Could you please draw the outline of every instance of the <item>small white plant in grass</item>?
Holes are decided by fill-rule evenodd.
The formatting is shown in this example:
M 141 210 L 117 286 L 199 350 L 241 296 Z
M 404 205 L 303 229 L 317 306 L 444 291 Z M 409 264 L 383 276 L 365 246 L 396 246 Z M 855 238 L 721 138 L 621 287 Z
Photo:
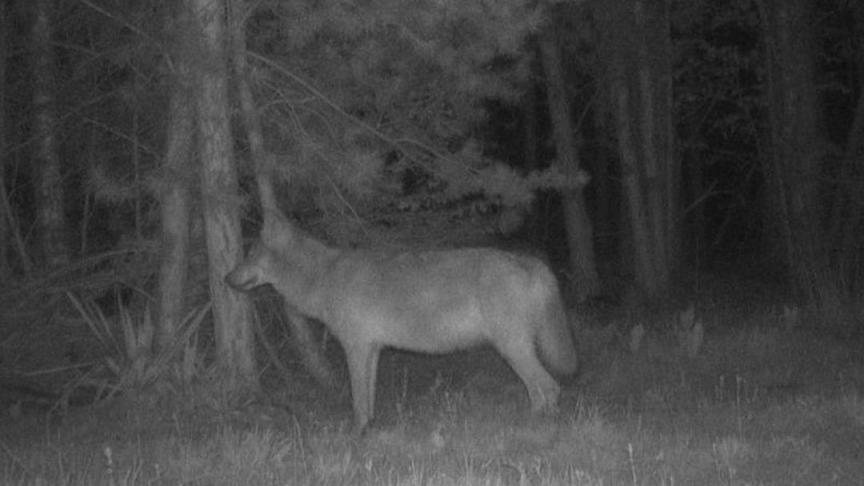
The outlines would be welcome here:
M 701 319 L 696 318 L 695 306 L 691 305 L 685 310 L 678 313 L 678 326 L 676 331 L 680 348 L 685 352 L 688 357 L 695 358 L 700 350 L 704 340 L 704 325 Z
M 736 483 L 737 472 L 741 467 L 754 458 L 755 452 L 752 447 L 746 442 L 733 437 L 726 437 L 713 444 L 712 448 L 716 468 L 718 472 L 728 484 Z
M 845 396 L 840 401 L 842 409 L 845 410 L 849 417 L 851 417 L 856 425 L 860 427 L 864 427 L 864 399 L 856 393 Z
M 444 422 L 438 422 L 432 431 L 429 436 L 429 443 L 434 450 L 441 450 L 447 445 L 447 441 L 445 436 L 443 432 L 444 428 Z
M 641 347 L 643 339 L 646 333 L 644 325 L 640 323 L 636 326 L 632 328 L 630 332 L 629 347 L 631 353 L 636 354 Z
M 783 327 L 786 331 L 791 331 L 795 329 L 799 326 L 799 308 L 795 305 L 784 305 L 782 311 L 782 316 L 780 317 L 781 323 Z

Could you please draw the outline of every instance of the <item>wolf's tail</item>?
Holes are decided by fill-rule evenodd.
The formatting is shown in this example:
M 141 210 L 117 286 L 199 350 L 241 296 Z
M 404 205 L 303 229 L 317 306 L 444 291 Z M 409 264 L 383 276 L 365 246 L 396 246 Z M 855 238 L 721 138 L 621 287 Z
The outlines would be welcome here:
M 578 368 L 578 359 L 572 336 L 569 327 L 565 310 L 556 285 L 555 291 L 550 293 L 536 322 L 538 326 L 538 344 L 543 357 L 549 367 L 555 372 L 567 375 L 575 373 Z

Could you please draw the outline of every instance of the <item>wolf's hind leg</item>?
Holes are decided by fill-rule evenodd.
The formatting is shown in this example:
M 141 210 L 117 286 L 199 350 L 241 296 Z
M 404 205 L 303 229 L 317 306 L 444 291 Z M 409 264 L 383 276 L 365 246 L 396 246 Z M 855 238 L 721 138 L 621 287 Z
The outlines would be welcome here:
M 527 389 L 533 412 L 552 411 L 556 409 L 558 398 L 560 394 L 560 387 L 553 377 L 548 373 L 539 360 L 534 349 L 533 343 L 526 344 L 521 345 L 511 345 L 504 349 L 499 348 L 499 350 L 519 377 Z
M 356 419 L 355 427 L 359 430 L 363 430 L 371 419 L 374 413 L 374 406 L 378 358 L 380 350 L 377 346 L 366 344 L 356 344 L 346 348 L 346 353 L 351 381 L 353 405 Z

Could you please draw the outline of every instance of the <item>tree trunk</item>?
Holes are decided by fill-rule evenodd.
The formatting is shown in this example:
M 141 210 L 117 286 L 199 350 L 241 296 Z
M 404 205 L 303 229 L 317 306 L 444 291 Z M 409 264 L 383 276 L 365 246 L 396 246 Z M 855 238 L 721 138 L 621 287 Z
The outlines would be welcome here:
M 529 171 L 539 170 L 539 152 L 540 142 L 538 134 L 539 130 L 538 97 L 538 85 L 533 81 L 534 75 L 538 70 L 535 62 L 531 62 L 530 69 L 532 74 L 529 86 L 524 95 L 522 112 L 524 117 L 523 122 L 523 160 L 525 168 Z
M 540 48 L 546 80 L 546 88 L 549 109 L 556 146 L 558 164 L 564 173 L 575 175 L 580 171 L 580 166 L 574 136 L 574 132 L 558 46 L 554 35 L 548 34 L 540 37 Z M 568 190 L 561 195 L 564 211 L 571 270 L 574 274 L 574 282 L 578 301 L 599 294 L 600 286 L 595 259 L 592 224 L 586 208 L 583 190 L 579 187 Z
M 6 81 L 7 37 L 11 23 L 8 19 L 7 2 L 0 0 L 0 154 L 7 154 L 6 123 L 7 111 L 5 101 L 7 96 L 6 89 Z M 5 280 L 10 277 L 9 253 L 11 221 L 11 216 L 6 214 L 7 201 L 0 201 L 0 278 Z M 5 198 L 5 174 L 6 160 L 4 155 L 0 160 L 0 197 Z
M 596 10 L 601 36 L 601 57 L 608 58 L 607 75 L 610 79 L 609 102 L 615 115 L 624 189 L 628 210 L 628 223 L 633 250 L 636 287 L 648 297 L 656 296 L 669 288 L 673 266 L 680 260 L 678 195 L 681 177 L 672 121 L 670 12 L 668 0 L 649 2 L 641 0 L 611 0 Z
M 164 190 L 161 195 L 161 227 L 163 243 L 159 275 L 158 302 L 159 307 L 156 345 L 157 351 L 168 349 L 173 345 L 186 311 L 185 302 L 189 255 L 190 195 L 192 150 L 194 114 L 193 109 L 194 99 L 189 90 L 188 81 L 179 76 L 170 99 L 168 128 L 163 175 Z
M 655 244 L 659 246 L 663 254 L 660 270 L 665 281 L 671 281 L 671 273 L 681 262 L 681 249 L 680 222 L 681 218 L 680 199 L 682 176 L 681 160 L 677 147 L 677 139 L 674 124 L 673 76 L 672 59 L 674 55 L 672 45 L 671 0 L 663 0 L 653 13 L 653 17 L 645 21 L 651 25 L 652 46 L 659 48 L 659 52 L 648 52 L 648 43 L 643 44 L 643 54 L 641 58 L 645 66 L 655 66 L 654 77 L 644 85 L 652 87 L 651 99 L 655 110 L 651 116 L 655 128 L 652 132 L 653 141 L 650 152 L 654 155 L 657 167 L 657 208 L 655 235 Z
M 619 151 L 622 167 L 622 179 L 624 187 L 624 196 L 627 198 L 629 237 L 635 251 L 633 262 L 637 286 L 648 293 L 653 295 L 657 281 L 654 274 L 653 261 L 648 226 L 640 182 L 640 169 L 630 112 L 630 89 L 625 79 L 619 79 L 613 82 L 612 91 L 613 100 L 616 110 L 616 120 Z
M 236 12 L 232 12 L 232 51 L 240 109 L 249 144 L 252 161 L 255 171 L 263 218 L 265 226 L 282 217 L 272 184 L 273 170 L 270 166 L 270 158 L 265 149 L 261 125 L 248 77 L 247 58 L 244 21 Z M 336 382 L 335 375 L 320 347 L 316 342 L 308 320 L 296 312 L 288 305 L 284 305 L 287 319 L 291 329 L 293 346 L 305 367 L 320 385 L 333 389 Z M 261 333 L 262 339 L 267 338 Z
M 639 113 L 641 150 L 644 164 L 643 189 L 647 210 L 653 277 L 655 291 L 667 289 L 671 278 L 672 267 L 678 259 L 677 252 L 678 246 L 677 230 L 678 210 L 677 197 L 680 180 L 680 165 L 674 149 L 674 134 L 672 125 L 671 70 L 671 33 L 668 0 L 657 2 L 644 2 L 636 0 L 633 7 L 635 23 L 640 34 L 638 43 L 638 73 L 636 77 L 641 106 L 636 108 Z
M 832 204 L 828 228 L 834 257 L 832 263 L 835 273 L 847 292 L 853 292 L 862 285 L 861 250 L 864 246 L 861 228 L 864 223 L 864 170 L 861 163 L 864 158 L 864 5 L 859 3 L 854 9 L 855 23 L 855 32 L 854 36 L 857 53 L 855 57 L 858 85 L 855 91 L 857 98 L 855 114 L 847 136 L 844 154 L 834 187 Z
M 57 148 L 57 130 L 59 126 L 55 102 L 55 58 L 52 42 L 52 18 L 54 1 L 48 0 L 35 0 L 33 4 L 35 11 L 32 33 L 33 47 L 33 74 L 34 78 L 33 97 L 34 166 L 38 174 L 35 195 L 35 200 L 39 245 L 45 265 L 49 267 L 55 267 L 67 264 L 70 260 L 70 251 L 66 236 L 66 221 L 64 209 L 64 190 L 62 182 L 61 164 Z
M 205 227 L 205 236 L 208 255 L 210 292 L 213 303 L 213 314 L 216 338 L 217 357 L 228 378 L 231 388 L 241 390 L 256 383 L 254 352 L 253 315 L 249 300 L 244 294 L 230 289 L 224 281 L 224 276 L 231 271 L 242 258 L 242 251 L 239 207 L 232 199 L 240 190 L 233 158 L 229 113 L 227 57 L 225 20 L 226 8 L 224 0 L 189 0 L 190 10 L 196 14 L 201 27 L 201 41 L 200 58 L 195 65 L 197 80 L 197 103 L 199 150 L 201 161 L 201 189 Z
M 682 239 L 687 241 L 682 247 L 686 253 L 682 258 L 694 263 L 697 269 L 706 258 L 709 246 L 707 242 L 708 235 L 706 229 L 707 224 L 704 200 L 709 189 L 704 186 L 704 164 L 695 157 L 695 150 L 693 156 L 688 158 L 689 162 L 687 166 L 686 176 L 682 176 L 682 180 L 686 182 L 686 200 L 689 205 L 686 210 L 682 209 L 682 219 L 687 221 L 686 237 L 682 235 Z
M 835 251 L 836 258 L 833 264 L 840 281 L 847 284 L 847 290 L 853 290 L 852 284 L 857 280 L 860 269 L 857 261 L 860 257 L 858 248 L 862 248 L 862 238 L 859 229 L 864 216 L 864 171 L 861 167 L 861 161 L 864 156 L 864 82 L 859 87 L 856 113 L 848 135 L 838 182 L 834 189 L 835 200 L 831 213 L 829 237 Z
M 816 59 L 812 23 L 813 8 L 809 0 L 772 0 L 767 13 L 766 35 L 769 58 L 769 80 L 772 157 L 768 175 L 773 181 L 772 220 L 781 244 L 773 249 L 784 256 L 784 263 L 790 274 L 793 286 L 798 296 L 818 304 L 836 297 L 829 277 L 826 252 L 821 240 L 819 217 L 821 210 L 818 189 L 821 141 L 815 78 Z

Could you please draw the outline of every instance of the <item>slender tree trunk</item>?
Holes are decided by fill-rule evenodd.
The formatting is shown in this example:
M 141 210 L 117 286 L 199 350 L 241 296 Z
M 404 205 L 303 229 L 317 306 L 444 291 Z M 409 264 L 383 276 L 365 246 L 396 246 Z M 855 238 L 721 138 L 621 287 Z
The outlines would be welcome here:
M 671 279 L 672 268 L 678 259 L 677 250 L 679 246 L 677 234 L 678 208 L 678 185 L 680 181 L 680 164 L 675 150 L 674 133 L 672 125 L 671 64 L 671 32 L 668 0 L 653 2 L 636 0 L 633 5 L 633 16 L 639 33 L 638 42 L 637 78 L 640 105 L 637 110 L 640 122 L 639 131 L 644 167 L 642 188 L 646 204 L 651 252 L 651 262 L 655 291 L 667 288 Z
M 619 176 L 613 171 L 614 167 L 610 164 L 607 149 L 597 142 L 601 139 L 600 132 L 610 128 L 603 126 L 607 121 L 615 125 L 611 120 L 601 121 L 598 117 L 597 107 L 588 105 L 596 105 L 596 91 L 591 100 L 585 100 L 584 132 L 586 140 L 595 140 L 590 146 L 583 146 L 581 153 L 581 162 L 585 165 L 591 176 L 590 186 L 585 187 L 593 197 L 592 213 L 595 233 L 594 241 L 597 252 L 605 252 L 605 258 L 614 258 L 616 252 L 610 238 L 621 230 L 621 216 L 620 191 L 618 185 Z M 599 260 L 603 261 L 604 255 L 600 255 Z M 614 134 L 614 126 L 610 129 Z
M 165 161 L 163 172 L 164 189 L 161 195 L 161 212 L 162 252 L 159 275 L 158 302 L 159 308 L 157 337 L 156 341 L 157 351 L 168 349 L 173 345 L 186 311 L 186 284 L 188 273 L 190 227 L 190 191 L 192 168 L 192 148 L 194 120 L 194 98 L 185 79 L 180 79 L 175 84 L 170 102 Z
M 70 251 L 66 236 L 66 220 L 64 210 L 64 191 L 60 161 L 57 145 L 57 130 L 59 126 L 56 109 L 55 91 L 55 58 L 52 42 L 52 18 L 54 1 L 48 0 L 35 0 L 33 4 L 35 11 L 32 31 L 33 51 L 33 74 L 34 78 L 33 93 L 34 139 L 34 165 L 38 173 L 35 198 L 39 244 L 45 264 L 49 267 L 62 266 L 70 261 Z
M 7 95 L 6 88 L 7 37 L 11 23 L 8 19 L 7 4 L 6 0 L 0 0 L 0 154 L 7 154 L 6 121 L 7 114 L 6 99 Z M 11 219 L 6 213 L 7 201 L 0 201 L 0 278 L 7 279 L 10 275 L 9 254 Z M 5 189 L 5 173 L 6 161 L 5 156 L 0 159 L 0 188 Z M 0 190 L 0 197 L 5 198 L 5 190 Z
M 189 54 L 195 51 L 191 14 L 187 4 L 182 3 L 175 6 L 172 18 L 166 18 L 165 26 L 174 26 L 166 31 L 173 39 L 173 58 L 175 67 L 172 90 L 169 106 L 164 163 L 162 170 L 163 182 L 160 205 L 162 243 L 159 275 L 157 332 L 155 344 L 157 353 L 167 350 L 174 345 L 186 312 L 186 288 L 189 272 L 191 196 L 195 172 L 193 144 L 195 137 L 195 98 L 193 91 L 196 81 L 192 75 L 193 61 Z
M 668 279 L 667 250 L 665 246 L 665 232 L 663 208 L 662 204 L 663 190 L 662 184 L 663 180 L 660 170 L 657 149 L 655 145 L 655 135 L 658 128 L 655 117 L 655 99 L 653 87 L 655 81 L 653 69 L 645 63 L 644 53 L 640 53 L 640 61 L 638 76 L 638 91 L 641 104 L 639 132 L 641 136 L 643 160 L 644 166 L 642 194 L 647 211 L 646 216 L 648 220 L 646 225 L 649 229 L 649 247 L 652 251 L 650 262 L 652 268 L 653 280 L 659 282 L 659 286 Z
M 647 66 L 654 65 L 654 75 L 648 85 L 652 87 L 651 97 L 654 110 L 651 116 L 655 128 L 651 133 L 653 139 L 651 151 L 656 161 L 657 169 L 658 213 L 656 217 L 655 241 L 662 251 L 658 271 L 666 282 L 671 281 L 671 273 L 681 261 L 680 211 L 681 173 L 681 160 L 677 148 L 677 139 L 673 119 L 674 104 L 673 97 L 673 78 L 672 59 L 674 54 L 672 49 L 671 0 L 662 0 L 652 13 L 652 17 L 645 21 L 652 26 L 650 35 L 659 52 L 647 52 L 647 42 L 643 46 L 642 62 Z
M 254 352 L 253 315 L 249 300 L 244 294 L 231 290 L 224 281 L 224 276 L 231 271 L 242 258 L 242 250 L 239 206 L 233 202 L 233 196 L 238 193 L 239 187 L 233 156 L 229 114 L 226 29 L 225 25 L 226 5 L 224 0 L 188 0 L 191 11 L 196 13 L 201 29 L 201 57 L 195 65 L 197 77 L 197 104 L 199 151 L 201 158 L 201 188 L 209 269 L 210 292 L 213 303 L 213 313 L 216 338 L 217 357 L 236 391 L 256 384 Z
M 593 237 L 593 227 L 586 207 L 583 190 L 579 187 L 567 190 L 562 196 L 564 210 L 571 270 L 575 273 L 574 282 L 577 293 L 577 298 L 581 300 L 599 294 L 600 284 L 596 266 Z M 558 47 L 554 35 L 543 35 L 540 40 L 540 48 L 546 80 L 549 111 L 556 143 L 557 159 L 564 173 L 577 174 L 580 168 L 572 122 Z
M 861 228 L 864 223 L 864 170 L 861 163 L 864 158 L 864 4 L 859 3 L 853 11 L 855 18 L 854 44 L 857 48 L 855 59 L 858 83 L 855 93 L 857 97 L 855 114 L 847 136 L 844 154 L 834 187 L 832 204 L 829 222 L 829 235 L 834 257 L 831 263 L 845 290 L 854 292 L 861 284 L 862 272 L 861 261 L 864 238 Z
M 686 249 L 686 256 L 682 254 L 682 258 L 694 263 L 697 268 L 706 256 L 707 243 L 705 206 L 703 202 L 706 190 L 704 184 L 703 163 L 695 157 L 695 150 L 686 169 L 687 175 L 682 177 L 682 181 L 686 181 L 686 201 L 690 205 L 686 210 L 682 209 L 682 220 L 686 219 L 687 223 L 686 237 L 682 235 L 682 240 L 686 240 L 686 244 L 682 245 L 682 249 Z
M 858 87 L 859 97 L 855 116 L 848 135 L 840 174 L 837 179 L 838 183 L 835 187 L 834 202 L 831 213 L 829 237 L 832 244 L 836 249 L 836 258 L 833 263 L 842 282 L 851 284 L 860 270 L 856 262 L 858 251 L 864 241 L 859 230 L 864 214 L 864 171 L 861 167 L 861 161 L 864 156 L 864 84 Z
M 678 195 L 681 176 L 672 123 L 670 14 L 668 0 L 650 2 L 643 0 L 611 0 L 596 9 L 601 31 L 601 55 L 608 59 L 607 75 L 610 79 L 609 101 L 615 115 L 625 197 L 628 208 L 628 224 L 632 243 L 636 286 L 649 297 L 663 293 L 670 284 L 673 267 L 680 260 Z
M 656 282 L 653 270 L 650 240 L 640 181 L 640 170 L 630 111 L 630 91 L 627 81 L 622 78 L 613 82 L 612 90 L 616 111 L 617 136 L 622 167 L 622 179 L 624 187 L 624 196 L 627 201 L 627 219 L 630 230 L 630 236 L 635 252 L 633 261 L 637 285 L 649 293 L 653 293 Z
M 282 213 L 278 206 L 272 182 L 274 172 L 270 164 L 270 158 L 265 148 L 260 120 L 248 78 L 247 57 L 244 21 L 236 12 L 232 12 L 232 55 L 236 77 L 236 83 L 241 113 L 249 144 L 252 161 L 255 168 L 257 184 L 264 222 L 265 226 L 272 224 L 273 220 L 281 218 Z M 307 371 L 323 386 L 333 388 L 336 383 L 335 374 L 316 342 L 308 320 L 288 305 L 284 305 L 287 320 L 290 325 L 295 352 L 299 355 Z M 266 337 L 261 332 L 262 340 Z
M 135 192 L 133 198 L 134 227 L 135 231 L 135 242 L 140 245 L 144 243 L 143 224 L 144 215 L 143 210 L 144 203 L 143 199 L 144 195 L 142 177 L 142 172 L 140 154 L 140 142 L 138 137 L 139 129 L 139 105 L 135 104 L 132 108 L 131 133 L 132 137 L 130 158 L 132 162 Z M 136 84 L 138 78 L 136 77 Z
M 538 70 L 536 66 L 536 62 L 532 62 L 530 67 L 532 74 L 532 80 L 527 90 L 523 99 L 523 155 L 525 167 L 528 171 L 539 170 L 539 159 L 538 150 L 540 146 L 538 134 L 539 125 L 538 102 L 538 86 L 533 80 L 534 75 Z
M 2 255 L 0 259 L 0 278 L 9 276 L 12 271 L 13 252 L 17 256 L 19 268 L 26 274 L 31 272 L 33 266 L 27 246 L 17 221 L 7 189 L 6 174 L 7 160 L 4 156 L 0 161 L 0 251 Z M 10 17 L 13 13 L 9 8 L 9 2 L 0 0 L 0 154 L 8 155 L 6 122 L 9 120 L 6 102 L 7 98 L 7 60 L 9 55 L 10 39 L 9 33 L 14 20 Z
M 773 157 L 769 175 L 773 180 L 773 216 L 781 237 L 785 265 L 789 270 L 796 293 L 802 298 L 818 304 L 837 297 L 829 277 L 827 255 L 821 239 L 819 186 L 821 140 L 815 80 L 816 59 L 812 23 L 813 6 L 809 0 L 772 0 L 767 17 L 767 44 L 769 53 L 771 136 Z

